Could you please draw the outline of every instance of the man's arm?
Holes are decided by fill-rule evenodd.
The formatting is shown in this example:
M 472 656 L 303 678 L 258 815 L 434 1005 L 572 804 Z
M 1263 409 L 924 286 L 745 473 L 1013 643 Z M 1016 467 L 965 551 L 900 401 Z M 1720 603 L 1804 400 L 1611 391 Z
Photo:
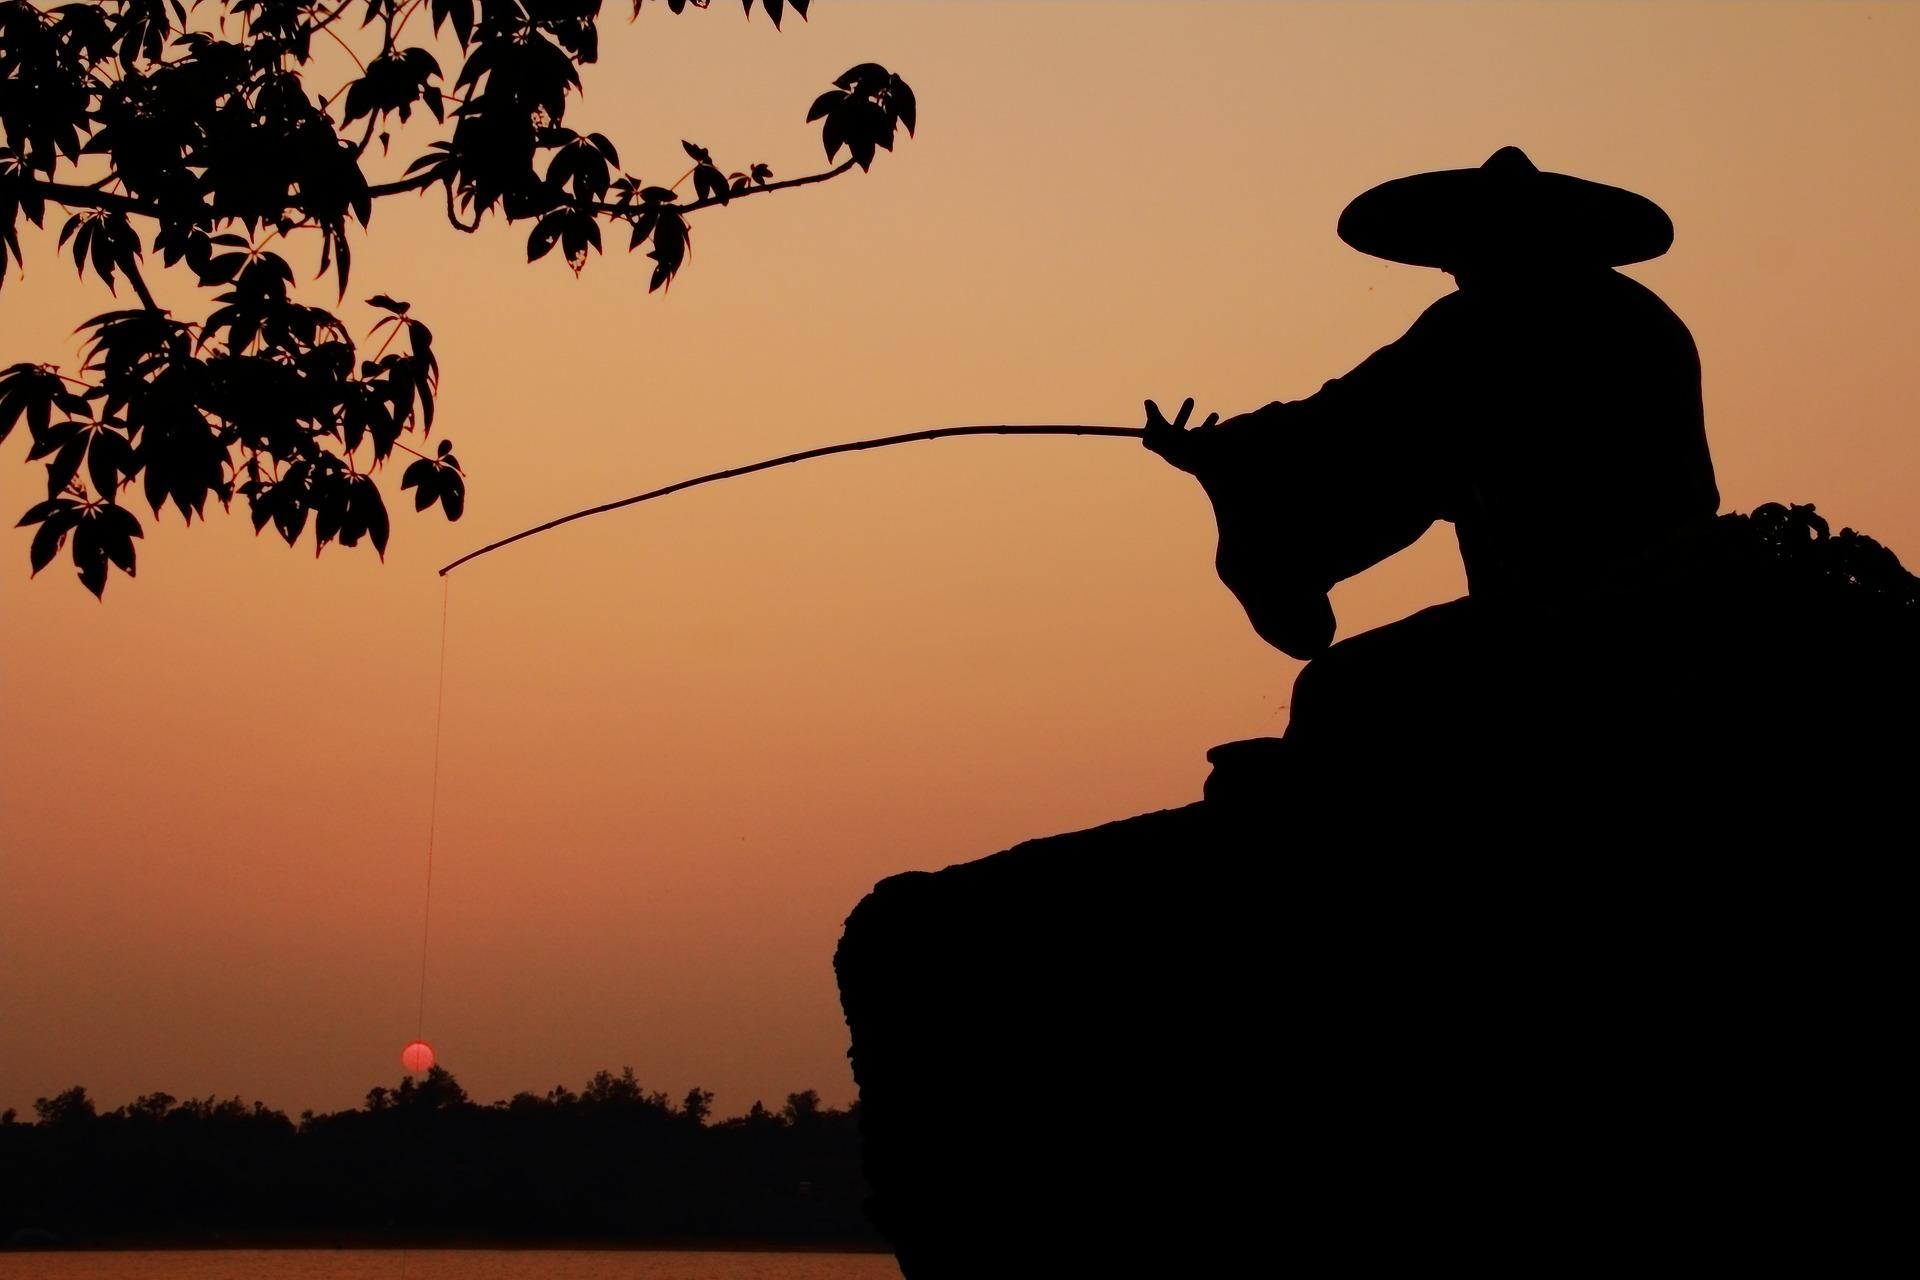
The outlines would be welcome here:
M 1212 415 L 1199 429 L 1183 430 L 1192 402 L 1169 424 L 1149 402 L 1147 447 L 1199 480 L 1213 504 L 1221 537 L 1215 565 L 1262 637 L 1295 657 L 1312 657 L 1330 644 L 1335 624 L 1325 596 L 1332 584 L 1358 573 L 1416 541 L 1439 514 L 1441 485 L 1434 422 L 1447 416 L 1433 401 L 1452 399 L 1445 348 L 1455 325 L 1450 295 L 1424 313 L 1407 334 L 1301 401 L 1278 402 L 1222 422 Z

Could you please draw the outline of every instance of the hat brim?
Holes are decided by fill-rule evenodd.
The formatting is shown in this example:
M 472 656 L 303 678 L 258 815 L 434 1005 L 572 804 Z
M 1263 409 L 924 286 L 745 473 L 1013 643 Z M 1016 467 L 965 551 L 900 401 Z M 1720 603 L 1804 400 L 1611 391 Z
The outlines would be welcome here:
M 1556 173 L 1491 174 L 1479 168 L 1438 171 L 1391 180 L 1359 195 L 1342 212 L 1337 231 L 1343 241 L 1364 253 L 1400 263 L 1448 269 L 1504 260 L 1543 257 L 1592 265 L 1619 266 L 1663 255 L 1674 241 L 1672 219 L 1651 200 L 1624 189 Z

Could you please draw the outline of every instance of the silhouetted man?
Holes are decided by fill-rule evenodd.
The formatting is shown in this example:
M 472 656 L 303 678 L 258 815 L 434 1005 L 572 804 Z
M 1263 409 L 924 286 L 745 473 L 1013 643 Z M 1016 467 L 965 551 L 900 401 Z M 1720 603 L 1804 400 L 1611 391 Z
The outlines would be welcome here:
M 1631 583 L 1715 514 L 1719 500 L 1703 427 L 1698 355 L 1687 328 L 1657 296 L 1613 268 L 1661 255 L 1672 243 L 1672 222 L 1652 201 L 1621 189 L 1537 169 L 1519 148 L 1506 147 L 1479 168 L 1428 173 L 1388 182 L 1357 197 L 1340 217 L 1339 235 L 1363 253 L 1452 273 L 1459 289 L 1436 301 L 1402 337 L 1309 397 L 1186 431 L 1190 400 L 1171 424 L 1149 402 L 1146 446 L 1199 479 L 1214 505 L 1220 536 L 1216 568 L 1264 639 L 1310 663 L 1295 690 L 1291 737 L 1391 733 L 1481 696 L 1484 680 L 1517 671 L 1501 645 Z M 1455 524 L 1471 594 L 1335 646 L 1327 589 L 1413 543 L 1437 519 Z M 1525 644 L 1531 659 L 1543 657 L 1536 635 Z

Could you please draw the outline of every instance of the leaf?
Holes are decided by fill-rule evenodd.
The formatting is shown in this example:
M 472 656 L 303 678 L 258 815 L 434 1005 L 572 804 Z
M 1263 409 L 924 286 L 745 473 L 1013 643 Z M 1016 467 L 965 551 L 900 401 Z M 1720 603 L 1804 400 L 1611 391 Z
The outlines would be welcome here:
M 616 169 L 620 166 L 620 153 L 612 149 L 612 143 L 604 132 L 589 132 L 587 141 L 592 143 L 594 150 L 607 157 L 607 163 Z
M 108 570 L 108 558 L 101 538 L 98 520 L 84 518 L 75 526 L 71 554 L 81 583 L 99 599 L 103 596 Z
M 896 75 L 891 78 L 889 89 L 889 99 L 893 113 L 900 123 L 905 126 L 910 136 L 914 135 L 917 119 L 917 103 L 913 92 L 906 82 Z
M 245 253 L 231 252 L 212 256 L 201 266 L 194 269 L 202 286 L 208 287 L 229 283 L 234 279 L 247 260 Z
M 376 88 L 368 78 L 354 80 L 349 86 L 345 96 L 345 113 L 342 121 L 343 125 L 349 125 L 359 118 L 370 114 L 376 107 Z
M 385 294 L 377 294 L 370 298 L 366 299 L 366 304 L 386 310 L 398 316 L 405 316 L 411 308 L 409 303 L 396 300 Z
M 326 248 L 330 245 L 335 257 L 338 299 L 344 300 L 350 269 L 351 252 L 344 225 L 338 225 L 323 235 L 323 249 L 320 267 L 323 274 L 326 268 Z
M 449 521 L 459 521 L 464 511 L 465 489 L 463 476 L 455 469 L 457 462 L 451 455 L 445 459 L 447 470 L 442 480 L 441 505 Z
M 134 548 L 130 540 L 116 537 L 103 533 L 102 538 L 103 549 L 109 561 L 131 577 L 136 576 L 136 560 Z
M 71 505 L 71 500 L 55 498 L 42 501 L 28 508 L 16 525 L 17 528 L 22 528 L 48 520 L 63 508 Z
M 156 518 L 164 507 L 167 498 L 168 480 L 166 471 L 150 462 L 145 468 L 143 479 L 143 492 Z
M 439 495 L 438 468 L 433 460 L 421 459 L 409 464 L 403 474 L 401 489 L 416 488 L 415 501 L 415 511 L 423 511 L 437 500 Z
M 136 576 L 136 559 L 132 539 L 142 537 L 141 526 L 132 513 L 116 505 L 109 504 L 96 509 L 92 519 L 98 526 L 98 540 L 108 560 L 129 576 Z
M 71 252 L 77 275 L 83 275 L 97 224 L 91 217 L 77 214 L 73 216 L 63 228 L 60 239 L 62 245 L 66 244 L 69 234 L 73 237 Z
M 130 510 L 114 504 L 105 506 L 99 509 L 99 517 L 107 522 L 109 527 L 119 532 L 121 536 L 132 538 L 143 538 L 143 530 L 137 518 Z
M 34 576 L 49 564 L 65 542 L 68 524 L 49 521 L 42 524 L 33 537 L 29 557 L 31 572 Z
M 250 504 L 249 515 L 256 536 L 260 533 L 273 514 L 270 489 L 265 496 L 251 491 L 248 495 Z
M 88 442 L 88 435 L 76 431 L 59 449 L 48 466 L 48 492 L 50 497 L 62 492 L 71 485 L 79 470 Z
M 651 236 L 658 214 L 648 210 L 632 218 L 632 233 L 628 252 L 635 250 Z
M 551 251 L 562 235 L 566 215 L 565 211 L 555 211 L 545 215 L 536 224 L 528 238 L 527 257 L 528 262 L 537 261 Z
M 132 449 L 128 439 L 112 429 L 103 427 L 91 433 L 87 457 L 88 474 L 94 489 L 101 497 L 111 499 L 118 489 L 121 475 L 129 471 Z
M 805 122 L 810 123 L 825 116 L 848 96 L 843 92 L 830 90 L 816 98 L 809 110 Z
M 834 81 L 835 85 L 844 90 L 853 91 L 857 85 L 883 83 L 888 79 L 890 74 L 885 67 L 875 63 L 865 63 L 856 65 Z
M 57 371 L 34 364 L 18 363 L 0 372 L 0 441 L 4 441 L 22 416 L 27 418 L 29 429 L 37 439 L 49 428 L 53 409 L 58 405 L 69 412 L 84 411 L 84 405 L 76 405 Z
M 585 265 L 589 247 L 598 252 L 602 249 L 601 235 L 598 223 L 590 213 L 568 211 L 561 239 L 562 247 L 570 267 L 578 275 Z
M 702 200 L 713 199 L 724 205 L 730 200 L 731 192 L 726 177 L 714 165 L 703 163 L 695 167 L 694 176 L 697 196 Z
M 663 211 L 657 223 L 653 237 L 654 249 L 647 255 L 657 263 L 648 291 L 655 291 L 669 284 L 682 266 L 690 240 L 685 221 L 679 214 Z
M 389 519 L 381 494 L 371 479 L 363 476 L 356 482 L 352 500 L 356 512 L 377 552 L 383 561 L 390 531 Z
M 109 213 L 97 216 L 91 227 L 89 256 L 96 274 L 108 285 L 110 292 L 115 292 L 115 268 L 131 271 L 139 253 L 139 240 L 123 214 Z
M 296 491 L 290 491 L 284 498 L 275 515 L 276 530 L 290 547 L 294 545 L 304 531 L 310 512 L 303 495 Z
M 69 421 L 44 426 L 30 421 L 30 431 L 35 440 L 27 455 L 29 461 L 35 461 L 54 454 L 73 440 L 80 430 L 80 424 Z
M 438 33 L 444 20 L 451 23 L 456 37 L 463 48 L 470 43 L 475 17 L 475 0 L 430 0 L 434 31 Z

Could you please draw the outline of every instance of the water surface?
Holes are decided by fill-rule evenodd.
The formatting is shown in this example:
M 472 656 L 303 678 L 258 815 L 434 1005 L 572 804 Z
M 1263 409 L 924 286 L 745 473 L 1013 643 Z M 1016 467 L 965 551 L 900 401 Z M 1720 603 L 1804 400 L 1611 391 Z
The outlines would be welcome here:
M 900 1273 L 891 1255 L 882 1253 L 837 1253 L 530 1250 L 211 1250 L 0 1253 L 0 1280 L 496 1280 L 899 1280 Z

